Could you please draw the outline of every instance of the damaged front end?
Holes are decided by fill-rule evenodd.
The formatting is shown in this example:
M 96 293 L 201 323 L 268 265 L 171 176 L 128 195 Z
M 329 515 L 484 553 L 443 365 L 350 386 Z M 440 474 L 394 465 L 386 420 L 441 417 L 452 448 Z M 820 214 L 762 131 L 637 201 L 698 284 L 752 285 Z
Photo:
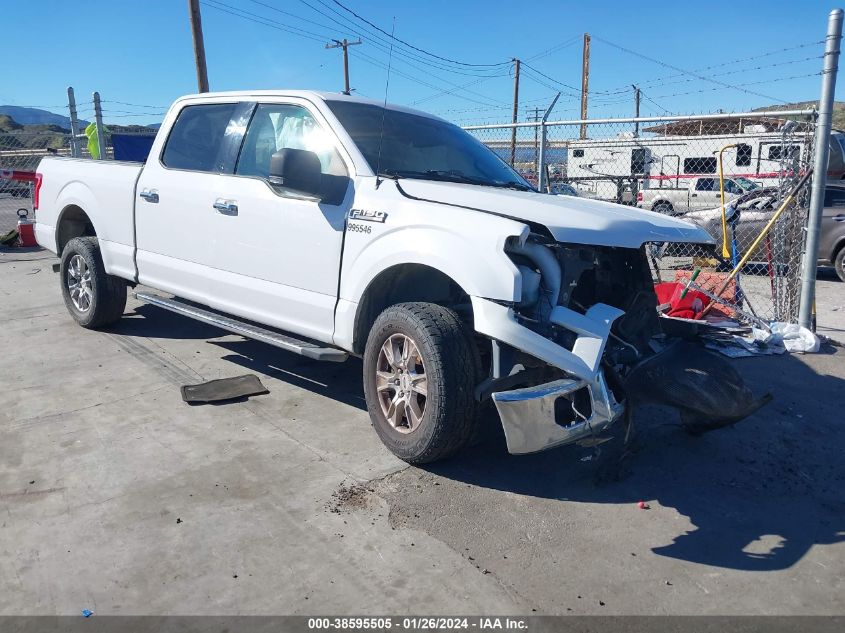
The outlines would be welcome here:
M 505 251 L 521 273 L 521 299 L 513 304 L 472 297 L 475 329 L 492 340 L 490 377 L 476 390 L 478 399 L 493 398 L 502 422 L 509 452 L 516 454 L 530 453 L 588 439 L 608 427 L 637 402 L 657 402 L 677 407 L 691 430 L 705 430 L 739 421 L 767 402 L 754 399 L 735 371 L 725 361 L 697 347 L 695 353 L 678 347 L 662 332 L 650 270 L 644 249 L 567 244 L 533 233 L 526 239 L 511 239 Z M 721 410 L 712 403 L 721 396 Z

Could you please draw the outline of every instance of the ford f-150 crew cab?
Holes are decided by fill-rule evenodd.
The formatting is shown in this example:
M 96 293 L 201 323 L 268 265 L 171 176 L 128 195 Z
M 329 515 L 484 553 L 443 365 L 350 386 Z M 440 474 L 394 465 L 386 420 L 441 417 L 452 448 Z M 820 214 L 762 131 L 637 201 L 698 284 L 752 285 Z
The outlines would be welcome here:
M 82 327 L 99 328 L 117 321 L 124 311 L 128 287 L 137 287 L 138 299 L 314 359 L 342 362 L 348 355 L 363 356 L 365 398 L 374 428 L 387 447 L 405 461 L 420 463 L 442 458 L 461 448 L 471 437 L 481 403 L 492 398 L 501 417 L 510 453 L 527 453 L 587 438 L 616 421 L 626 408 L 625 380 L 632 367 L 655 357 L 653 339 L 663 337 L 644 245 L 651 242 L 713 243 L 705 230 L 672 217 L 599 201 L 537 193 L 489 149 L 455 125 L 420 112 L 346 96 L 302 91 L 253 91 L 185 96 L 171 105 L 145 164 L 46 157 L 37 170 L 37 242 L 59 255 L 61 287 L 69 313 Z
M 642 208 L 669 215 L 678 215 L 693 210 L 710 208 L 721 203 L 721 191 L 719 177 L 708 176 L 692 178 L 683 186 L 669 187 L 647 188 L 642 189 L 637 193 L 636 206 Z M 755 183 L 743 177 L 724 178 L 725 201 L 731 200 L 742 194 L 760 187 Z

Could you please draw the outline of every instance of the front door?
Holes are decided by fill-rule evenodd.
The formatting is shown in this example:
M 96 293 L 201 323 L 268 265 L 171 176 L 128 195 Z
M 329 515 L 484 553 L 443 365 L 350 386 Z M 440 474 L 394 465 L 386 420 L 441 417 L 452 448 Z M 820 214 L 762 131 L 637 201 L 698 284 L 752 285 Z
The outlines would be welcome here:
M 213 237 L 213 266 L 219 271 L 209 302 L 214 307 L 327 343 L 332 338 L 345 220 L 351 198 L 347 166 L 340 154 L 334 136 L 303 103 L 264 103 L 257 106 L 247 129 L 233 175 L 221 176 L 221 183 L 215 194 L 221 207 L 210 225 Z M 337 199 L 319 201 L 305 198 L 271 185 L 268 180 L 271 155 L 284 148 L 301 149 L 315 152 L 320 159 L 325 181 L 333 180 L 343 185 Z

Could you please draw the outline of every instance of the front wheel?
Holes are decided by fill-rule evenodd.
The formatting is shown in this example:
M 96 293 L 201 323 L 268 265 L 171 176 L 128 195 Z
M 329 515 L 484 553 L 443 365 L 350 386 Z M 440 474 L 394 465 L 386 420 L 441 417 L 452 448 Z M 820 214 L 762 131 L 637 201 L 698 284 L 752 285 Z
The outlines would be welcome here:
M 60 269 L 60 273 L 63 297 L 67 308 L 72 317 L 83 327 L 90 329 L 101 327 L 117 321 L 123 314 L 127 297 L 127 288 L 125 280 L 105 273 L 98 242 L 96 237 L 78 237 L 70 240 L 62 251 Z
M 473 392 L 480 375 L 480 362 L 477 348 L 467 328 L 452 309 L 429 303 L 404 303 L 389 307 L 378 316 L 370 332 L 364 354 L 364 389 L 369 412 L 375 430 L 388 449 L 401 459 L 412 464 L 428 463 L 448 457 L 463 448 L 473 435 L 477 417 L 477 405 Z
M 836 272 L 838 276 L 841 281 L 845 282 L 845 246 L 842 246 L 836 255 L 833 262 Z

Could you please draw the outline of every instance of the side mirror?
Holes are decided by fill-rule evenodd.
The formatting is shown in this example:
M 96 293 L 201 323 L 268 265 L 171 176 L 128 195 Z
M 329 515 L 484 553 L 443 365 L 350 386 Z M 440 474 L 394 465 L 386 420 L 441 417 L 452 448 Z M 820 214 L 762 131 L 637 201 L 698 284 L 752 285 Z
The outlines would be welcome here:
M 269 181 L 271 185 L 314 197 L 320 197 L 322 182 L 321 164 L 317 155 L 313 152 L 297 149 L 284 148 L 274 153 L 271 157 L 269 168 Z

